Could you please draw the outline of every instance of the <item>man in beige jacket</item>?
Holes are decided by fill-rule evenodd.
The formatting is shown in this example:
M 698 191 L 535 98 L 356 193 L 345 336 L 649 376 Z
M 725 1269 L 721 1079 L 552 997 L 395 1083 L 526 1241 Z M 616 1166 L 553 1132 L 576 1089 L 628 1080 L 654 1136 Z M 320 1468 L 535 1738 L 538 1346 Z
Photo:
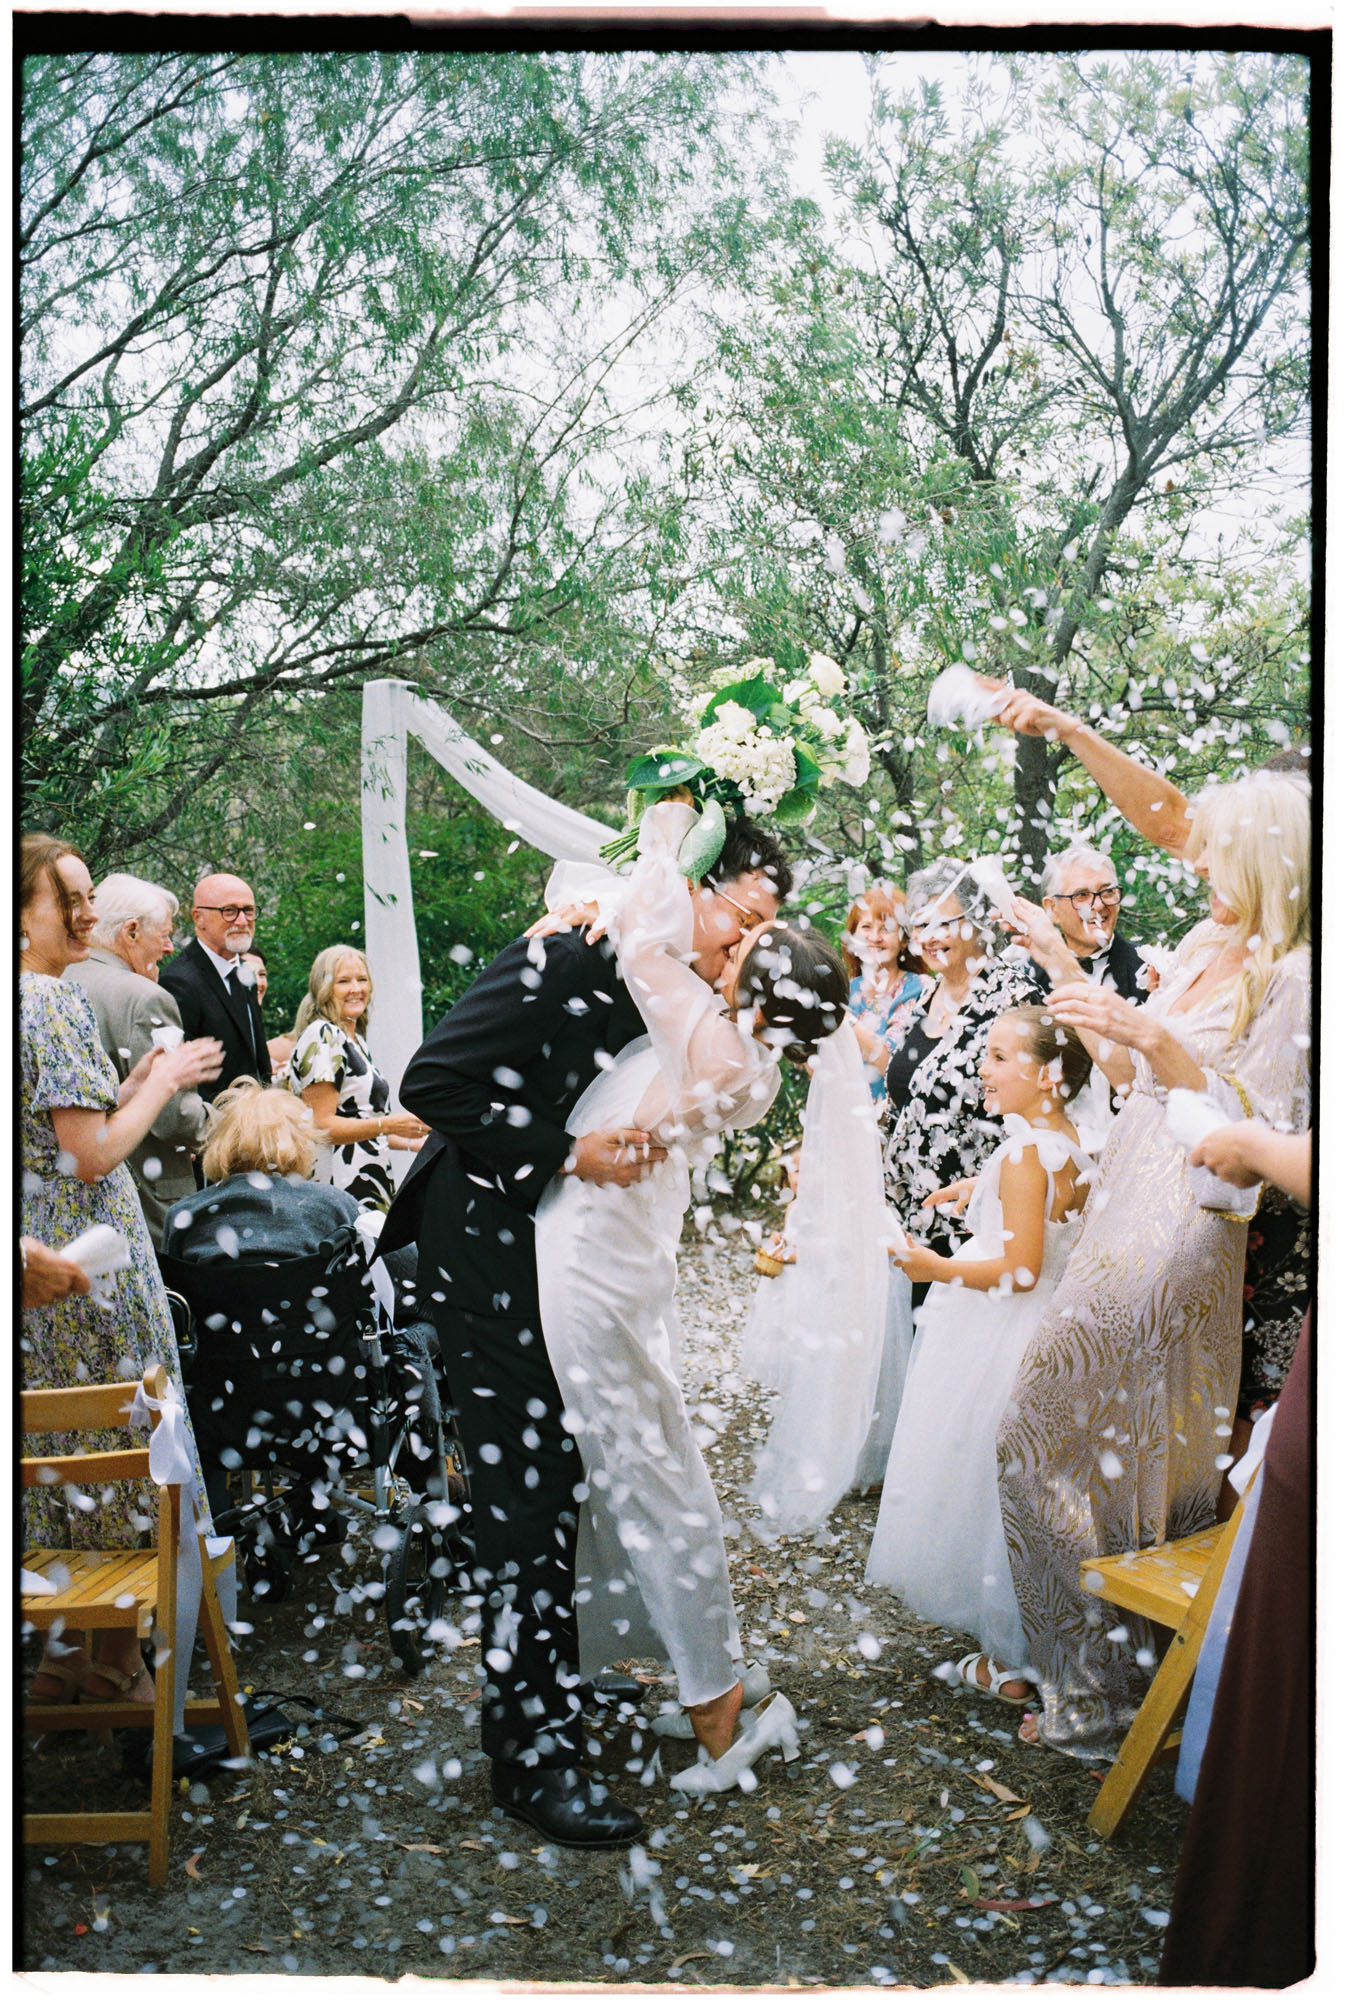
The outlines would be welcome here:
M 98 921 L 91 935 L 89 959 L 71 967 L 69 977 L 82 985 L 94 1009 L 102 1044 L 122 1080 L 154 1043 L 155 1031 L 168 1030 L 181 1039 L 182 1024 L 177 1002 L 156 978 L 159 960 L 173 948 L 172 928 L 179 901 L 168 890 L 125 873 L 108 876 L 93 892 Z M 127 1159 L 155 1247 L 159 1247 L 168 1206 L 197 1189 L 191 1158 L 204 1132 L 208 1107 L 195 1089 L 186 1089 L 172 1098 L 148 1134 Z M 218 1074 L 220 1062 L 202 1067 L 203 1081 Z

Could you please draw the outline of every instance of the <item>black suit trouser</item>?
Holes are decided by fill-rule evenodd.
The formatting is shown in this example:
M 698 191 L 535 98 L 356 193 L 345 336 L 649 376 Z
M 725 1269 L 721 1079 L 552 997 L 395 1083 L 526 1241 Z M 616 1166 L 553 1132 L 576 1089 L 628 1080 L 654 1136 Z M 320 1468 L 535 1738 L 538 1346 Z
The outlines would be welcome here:
M 439 1338 L 442 1368 L 455 1411 L 471 1487 L 476 1586 L 483 1594 L 481 1646 L 486 1681 L 482 1709 L 482 1747 L 492 1759 L 555 1768 L 576 1765 L 580 1757 L 574 1586 L 578 1508 L 574 1492 L 584 1473 L 573 1439 L 562 1428 L 563 1404 L 538 1322 L 472 1314 L 433 1300 L 428 1305 Z

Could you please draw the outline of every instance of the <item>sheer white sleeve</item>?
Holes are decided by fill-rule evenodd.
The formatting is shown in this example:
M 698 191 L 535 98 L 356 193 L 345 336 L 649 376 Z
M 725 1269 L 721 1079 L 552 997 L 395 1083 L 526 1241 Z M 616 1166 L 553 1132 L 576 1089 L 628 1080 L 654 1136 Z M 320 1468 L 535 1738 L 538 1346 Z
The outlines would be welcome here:
M 724 1011 L 718 995 L 691 969 L 693 911 L 689 883 L 676 866 L 679 845 L 695 816 L 693 808 L 677 801 L 650 807 L 641 820 L 639 857 L 609 923 L 622 978 L 646 1025 L 660 1065 L 660 1078 L 639 1105 L 635 1118 L 642 1127 L 692 1137 L 758 1121 L 770 1105 L 779 1086 L 779 1071 L 771 1054 Z

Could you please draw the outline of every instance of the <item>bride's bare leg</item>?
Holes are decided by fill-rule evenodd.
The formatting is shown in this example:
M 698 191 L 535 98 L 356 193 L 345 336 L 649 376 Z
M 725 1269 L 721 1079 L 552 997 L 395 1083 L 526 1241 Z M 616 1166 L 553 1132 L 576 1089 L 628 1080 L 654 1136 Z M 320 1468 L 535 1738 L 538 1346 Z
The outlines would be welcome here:
M 716 1760 L 728 1750 L 733 1739 L 743 1701 L 743 1684 L 737 1680 L 727 1692 L 704 1703 L 688 1706 L 687 1710 L 696 1740 Z

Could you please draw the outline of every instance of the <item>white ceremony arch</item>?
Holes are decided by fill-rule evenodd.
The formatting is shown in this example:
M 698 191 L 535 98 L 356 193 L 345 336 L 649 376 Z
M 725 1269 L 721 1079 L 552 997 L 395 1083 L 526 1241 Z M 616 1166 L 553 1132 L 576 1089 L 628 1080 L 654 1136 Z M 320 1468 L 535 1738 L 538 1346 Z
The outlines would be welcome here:
M 614 829 L 551 799 L 519 779 L 471 739 L 442 708 L 418 695 L 407 682 L 385 679 L 365 683 L 362 716 L 362 835 L 366 948 L 379 992 L 369 1035 L 375 1059 L 396 1095 L 406 1066 L 423 1039 L 422 992 L 406 826 L 406 753 L 408 734 L 416 736 L 435 759 L 509 830 L 553 859 L 594 862 Z

